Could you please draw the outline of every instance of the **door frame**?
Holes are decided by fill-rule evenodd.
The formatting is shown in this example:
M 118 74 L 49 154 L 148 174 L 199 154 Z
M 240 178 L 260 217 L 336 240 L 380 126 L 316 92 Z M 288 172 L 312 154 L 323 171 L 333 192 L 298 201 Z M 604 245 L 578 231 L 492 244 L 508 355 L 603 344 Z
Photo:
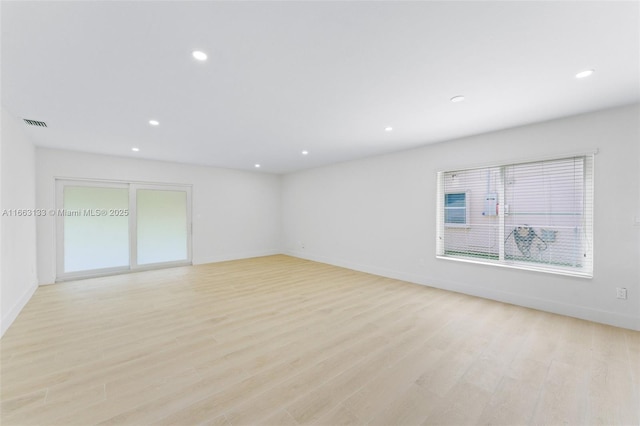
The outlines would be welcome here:
M 186 184 L 172 184 L 126 181 L 73 178 L 55 178 L 56 228 L 56 282 L 128 273 L 140 271 L 192 265 L 192 185 Z M 129 220 L 128 224 L 129 242 L 129 264 L 124 266 L 69 272 L 65 272 L 64 267 L 64 215 L 59 213 L 64 212 L 64 190 L 65 186 L 127 189 L 129 198 Z M 136 193 L 137 189 L 165 190 L 186 192 L 187 224 L 187 260 L 182 260 L 141 265 L 137 265 L 137 227 L 136 204 Z
M 139 271 L 164 268 L 169 267 L 192 265 L 192 219 L 191 185 L 165 184 L 137 183 L 130 183 L 129 188 L 129 205 L 130 210 L 129 218 L 130 260 L 131 271 Z M 137 189 L 150 190 L 181 191 L 186 192 L 187 238 L 187 259 L 183 260 L 153 263 L 149 264 L 139 265 L 137 261 Z

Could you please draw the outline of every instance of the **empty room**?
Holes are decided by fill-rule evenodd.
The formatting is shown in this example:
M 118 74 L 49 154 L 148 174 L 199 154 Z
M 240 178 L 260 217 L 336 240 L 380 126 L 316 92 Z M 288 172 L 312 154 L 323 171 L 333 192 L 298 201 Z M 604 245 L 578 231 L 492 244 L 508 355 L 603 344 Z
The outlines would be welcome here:
M 1 425 L 516 425 L 640 425 L 640 2 L 625 1 L 1 1 L 1 35 L 0 420 Z

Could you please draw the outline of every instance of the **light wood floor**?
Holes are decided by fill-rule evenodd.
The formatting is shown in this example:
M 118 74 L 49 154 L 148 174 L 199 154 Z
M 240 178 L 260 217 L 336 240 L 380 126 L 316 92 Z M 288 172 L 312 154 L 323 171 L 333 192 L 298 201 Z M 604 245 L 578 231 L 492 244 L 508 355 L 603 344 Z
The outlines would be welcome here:
M 617 424 L 636 425 L 640 423 L 640 333 L 393 280 L 285 256 L 268 257 L 79 281 L 40 288 L 1 341 L 1 425 L 174 424 L 240 425 L 355 424 L 406 425 L 421 424 Z

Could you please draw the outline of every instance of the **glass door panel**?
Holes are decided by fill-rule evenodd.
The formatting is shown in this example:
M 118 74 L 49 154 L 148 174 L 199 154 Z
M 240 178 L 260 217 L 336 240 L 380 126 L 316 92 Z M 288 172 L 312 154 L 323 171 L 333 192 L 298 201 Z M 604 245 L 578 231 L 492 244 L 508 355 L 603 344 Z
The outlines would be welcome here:
M 170 262 L 190 261 L 189 250 L 189 220 L 188 197 L 187 191 L 183 190 L 136 189 L 137 265 L 145 265 Z
M 63 274 L 109 269 L 128 269 L 130 261 L 129 250 L 129 219 L 128 215 L 129 203 L 128 187 L 77 186 L 65 185 L 63 189 Z

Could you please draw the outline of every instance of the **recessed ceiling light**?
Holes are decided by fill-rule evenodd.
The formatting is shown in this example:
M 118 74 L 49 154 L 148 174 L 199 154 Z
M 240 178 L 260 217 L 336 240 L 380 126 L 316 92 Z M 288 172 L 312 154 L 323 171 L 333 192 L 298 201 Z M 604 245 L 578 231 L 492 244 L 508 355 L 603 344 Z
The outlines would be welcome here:
M 393 130 L 393 128 L 391 127 L 385 127 L 384 131 L 385 130 L 387 132 L 389 132 Z
M 153 126 L 158 126 L 159 124 L 160 123 L 156 120 L 149 120 L 149 124 Z
M 308 155 L 310 153 L 306 150 L 304 150 L 300 152 L 302 153 L 300 154 L 304 155 Z
M 196 59 L 200 61 L 204 61 L 207 60 L 207 54 L 201 51 L 193 51 L 192 54 L 192 56 Z
M 136 147 L 132 147 L 131 150 L 134 152 L 139 152 L 140 150 L 140 149 Z
M 594 70 L 593 69 L 589 69 L 580 72 L 575 75 L 575 77 L 579 79 L 584 78 L 591 76 L 594 72 Z
M 262 166 L 259 164 L 255 164 L 254 166 L 255 168 L 259 168 Z
M 456 103 L 461 102 L 465 100 L 465 97 L 461 95 L 458 95 L 451 98 L 450 101 Z

